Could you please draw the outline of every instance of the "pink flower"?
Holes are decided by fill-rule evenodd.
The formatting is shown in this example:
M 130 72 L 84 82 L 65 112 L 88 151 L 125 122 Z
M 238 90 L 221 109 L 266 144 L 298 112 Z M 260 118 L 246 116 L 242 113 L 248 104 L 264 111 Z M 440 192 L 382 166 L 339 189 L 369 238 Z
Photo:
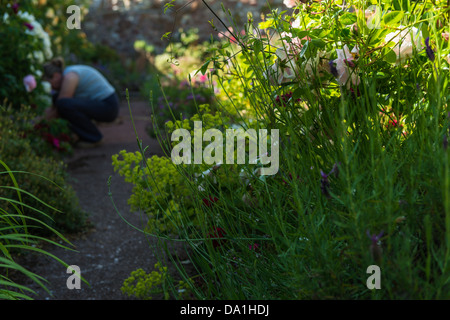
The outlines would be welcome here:
M 297 7 L 298 1 L 299 0 L 284 0 L 283 3 L 285 5 L 287 6 L 285 7 L 291 8 L 295 7 L 296 5 Z
M 442 32 L 442 37 L 443 37 L 445 41 L 449 41 L 449 33 L 448 32 L 444 32 L 443 34 Z
M 52 137 L 52 142 L 53 146 L 55 146 L 59 151 L 60 147 L 60 142 L 56 137 Z
M 206 82 L 208 80 L 208 76 L 206 74 L 204 75 L 200 75 L 199 77 L 199 81 L 202 83 Z
M 27 91 L 28 92 L 29 92 L 33 91 L 36 87 L 36 81 L 33 75 L 27 75 L 23 80 L 24 85 Z

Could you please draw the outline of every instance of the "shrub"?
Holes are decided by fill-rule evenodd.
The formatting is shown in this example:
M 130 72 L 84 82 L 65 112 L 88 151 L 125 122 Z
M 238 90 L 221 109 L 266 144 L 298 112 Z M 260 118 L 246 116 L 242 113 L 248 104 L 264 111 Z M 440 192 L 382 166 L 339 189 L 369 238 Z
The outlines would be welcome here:
M 34 17 L 33 12 L 22 11 L 23 8 L 13 6 L 12 0 L 8 5 L 4 6 L 0 9 L 0 14 L 2 22 L 0 25 L 0 35 L 3 40 L 0 45 L 0 49 L 3 54 L 3 58 L 0 63 L 0 72 L 3 86 L 0 89 L 0 100 L 2 104 L 8 105 L 10 104 L 17 108 L 24 104 L 37 106 L 40 111 L 48 106 L 49 101 L 45 97 L 45 89 L 43 84 L 39 79 L 42 74 L 42 65 L 46 59 L 50 59 L 53 55 L 49 36 L 44 30 L 41 24 Z M 34 77 L 36 82 L 35 89 L 30 87 L 28 90 L 24 84 L 24 78 L 28 75 Z

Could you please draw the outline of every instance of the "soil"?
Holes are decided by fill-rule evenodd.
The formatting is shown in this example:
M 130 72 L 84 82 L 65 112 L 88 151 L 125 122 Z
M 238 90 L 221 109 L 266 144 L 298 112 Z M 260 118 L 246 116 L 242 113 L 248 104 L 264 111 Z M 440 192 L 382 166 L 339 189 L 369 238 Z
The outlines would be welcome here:
M 99 128 L 104 135 L 103 143 L 98 147 L 90 149 L 75 149 L 74 154 L 65 160 L 71 178 L 70 182 L 77 194 L 81 208 L 87 212 L 93 227 L 76 235 L 67 235 L 74 246 L 75 251 L 47 245 L 43 248 L 70 265 L 76 265 L 80 268 L 81 276 L 89 282 L 90 286 L 81 281 L 81 289 L 68 289 L 66 280 L 71 276 L 62 264 L 51 258 L 34 254 L 28 254 L 23 257 L 22 266 L 50 281 L 47 287 L 52 295 L 33 283 L 28 283 L 29 287 L 36 291 L 37 295 L 31 296 L 37 300 L 118 300 L 133 299 L 124 295 L 120 289 L 124 281 L 132 271 L 141 268 L 148 272 L 152 271 L 157 260 L 155 255 L 154 246 L 156 240 L 129 226 L 118 214 L 108 194 L 107 179 L 111 176 L 111 190 L 114 203 L 121 215 L 133 225 L 143 228 L 146 223 L 143 213 L 131 212 L 127 201 L 131 193 L 132 185 L 124 182 L 124 179 L 113 171 L 111 156 L 122 150 L 133 152 L 139 150 L 136 137 L 130 118 L 127 101 L 122 101 L 119 121 L 111 124 L 99 124 Z M 147 102 L 130 101 L 133 117 L 139 137 L 142 141 L 144 147 L 148 145 L 147 156 L 163 154 L 157 140 L 149 137 L 145 129 L 150 123 L 150 109 Z

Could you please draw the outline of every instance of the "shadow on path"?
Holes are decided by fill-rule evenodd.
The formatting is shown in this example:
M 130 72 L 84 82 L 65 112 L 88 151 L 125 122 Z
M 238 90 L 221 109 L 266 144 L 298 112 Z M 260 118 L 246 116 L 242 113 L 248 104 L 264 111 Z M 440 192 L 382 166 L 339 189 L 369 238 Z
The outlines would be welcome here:
M 47 299 L 65 300 L 69 299 L 92 300 L 111 300 L 128 299 L 120 291 L 123 282 L 135 269 L 142 268 L 149 273 L 156 262 L 155 254 L 152 249 L 155 239 L 149 238 L 126 224 L 117 213 L 108 194 L 107 179 L 111 176 L 111 189 L 115 205 L 122 215 L 134 225 L 144 227 L 146 219 L 142 213 L 131 213 L 127 201 L 131 193 L 132 185 L 124 183 L 124 179 L 113 171 L 111 156 L 124 149 L 131 152 L 138 151 L 137 140 L 131 123 L 127 101 L 123 101 L 121 106 L 120 115 L 121 123 L 102 124 L 98 125 L 104 136 L 103 145 L 93 149 L 75 149 L 73 155 L 66 161 L 71 179 L 70 183 L 77 193 L 81 208 L 88 212 L 94 228 L 78 236 L 71 240 L 77 252 L 62 249 L 54 246 L 45 249 L 70 265 L 78 265 L 82 276 L 90 283 L 91 287 L 82 282 L 81 289 L 68 289 L 66 283 L 69 276 L 65 267 L 51 258 L 29 255 L 24 263 L 25 267 L 50 281 L 49 288 L 53 296 L 49 296 L 44 290 L 34 284 L 29 286 L 39 294 L 33 297 L 38 300 Z M 145 130 L 146 126 L 150 124 L 150 110 L 148 103 L 140 101 L 130 101 L 133 116 L 138 134 L 143 143 L 143 147 L 149 146 L 147 156 L 163 154 L 157 141 L 149 137 Z

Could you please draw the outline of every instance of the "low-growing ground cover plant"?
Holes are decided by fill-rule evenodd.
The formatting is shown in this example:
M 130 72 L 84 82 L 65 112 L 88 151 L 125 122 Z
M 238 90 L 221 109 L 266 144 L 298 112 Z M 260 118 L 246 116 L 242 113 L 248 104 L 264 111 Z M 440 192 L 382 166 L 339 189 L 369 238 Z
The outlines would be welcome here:
M 258 175 L 261 164 L 224 164 L 171 164 L 170 151 L 179 141 L 163 144 L 168 156 L 145 159 L 145 152 L 132 155 L 124 151 L 113 158 L 115 169 L 136 186 L 130 201 L 150 216 L 148 233 L 162 239 L 184 243 L 195 271 L 188 273 L 183 263 L 170 255 L 161 256 L 162 265 L 174 264 L 194 297 L 203 299 L 448 299 L 450 290 L 450 180 L 448 147 L 449 127 L 449 13 L 445 1 L 289 1 L 289 10 L 274 10 L 257 26 L 250 15 L 242 30 L 230 21 L 214 21 L 228 27 L 233 43 L 219 46 L 198 71 L 215 79 L 223 99 L 218 99 L 212 107 L 199 108 L 199 113 L 190 118 L 167 123 L 169 134 L 182 127 L 192 134 L 194 120 L 203 120 L 203 129 L 215 128 L 221 131 L 233 127 L 279 130 L 279 171 L 273 175 Z M 374 265 L 381 269 L 381 289 L 371 289 L 366 284 L 368 267 Z M 182 298 L 176 284 L 165 288 L 174 298 Z M 222 117 L 231 106 L 235 106 L 236 116 Z M 233 80 L 240 84 L 227 94 Z M 210 141 L 202 141 L 203 151 Z
M 29 108 L 23 107 L 19 110 L 8 108 L 0 107 L 0 159 L 15 171 L 28 172 L 27 176 L 16 172 L 16 179 L 21 187 L 41 200 L 37 201 L 33 198 L 27 199 L 27 203 L 34 208 L 46 212 L 46 216 L 36 216 L 35 211 L 24 209 L 24 213 L 39 220 L 60 231 L 73 232 L 81 230 L 87 224 L 87 214 L 79 207 L 78 200 L 74 191 L 67 181 L 69 177 L 61 157 L 72 148 L 67 140 L 69 134 L 64 132 L 67 127 L 63 124 L 58 131 L 57 123 L 53 123 L 51 128 L 44 126 L 41 122 L 33 123 L 36 113 Z M 0 177 L 0 185 L 7 186 L 11 184 L 8 176 L 4 175 Z M 2 194 L 14 200 L 16 193 L 12 190 L 3 190 Z M 42 202 L 46 203 L 56 210 L 43 206 Z M 4 206 L 9 203 L 3 202 L 0 207 Z

